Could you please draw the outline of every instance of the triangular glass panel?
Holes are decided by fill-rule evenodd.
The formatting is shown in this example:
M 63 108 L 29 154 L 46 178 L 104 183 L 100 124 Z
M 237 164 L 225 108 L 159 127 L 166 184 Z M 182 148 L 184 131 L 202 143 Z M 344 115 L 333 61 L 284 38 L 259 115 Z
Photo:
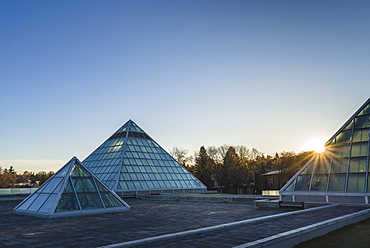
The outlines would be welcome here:
M 78 166 L 78 164 L 75 164 L 72 171 L 71 176 L 74 177 L 91 177 L 91 173 L 87 172 L 82 166 Z
M 61 212 L 70 211 L 80 210 L 80 208 L 75 194 L 73 193 L 63 193 L 62 195 L 55 211 L 57 212 Z

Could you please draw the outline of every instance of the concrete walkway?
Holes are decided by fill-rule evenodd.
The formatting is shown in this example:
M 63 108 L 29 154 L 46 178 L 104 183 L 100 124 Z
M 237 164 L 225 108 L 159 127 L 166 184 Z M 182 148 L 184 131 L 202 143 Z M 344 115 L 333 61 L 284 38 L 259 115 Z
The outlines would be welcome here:
M 131 211 L 123 213 L 116 213 L 94 216 L 88 216 L 50 220 L 45 220 L 24 216 L 16 216 L 11 213 L 17 202 L 1 202 L 0 207 L 0 247 L 96 247 L 109 245 L 176 233 L 188 232 L 192 230 L 221 225 L 269 216 L 280 215 L 280 218 L 267 218 L 263 220 L 210 232 L 163 241 L 148 244 L 141 247 L 227 247 L 240 245 L 251 242 L 329 219 L 360 211 L 364 208 L 342 206 L 320 209 L 313 211 L 304 211 L 298 214 L 286 216 L 287 211 L 277 210 L 258 210 L 250 203 L 228 203 L 173 201 L 160 201 L 129 199 L 127 201 L 131 206 Z
M 291 235 L 295 237 L 303 234 L 301 229 L 295 235 L 293 231 L 324 221 L 328 222 L 328 220 L 341 217 L 348 214 L 352 215 L 360 211 L 365 211 L 368 218 L 370 210 L 354 207 L 333 206 L 333 207 L 318 208 L 307 211 L 303 210 L 296 213 L 282 214 L 275 215 L 278 218 L 259 218 L 260 220 L 224 229 L 220 228 L 216 229 L 212 232 L 196 233 L 186 237 L 179 236 L 177 239 L 160 240 L 156 243 L 154 238 L 147 244 L 141 245 L 138 247 L 230 247 L 234 246 L 241 247 L 268 247 L 269 243 L 274 245 L 270 247 L 291 247 L 295 244 L 290 245 L 286 243 L 279 244 L 280 240 L 273 240 L 277 238 L 285 239 L 280 235 L 284 232 L 286 236 Z M 133 245 L 122 243 L 111 247 L 132 247 Z M 308 240 L 302 238 L 302 241 Z

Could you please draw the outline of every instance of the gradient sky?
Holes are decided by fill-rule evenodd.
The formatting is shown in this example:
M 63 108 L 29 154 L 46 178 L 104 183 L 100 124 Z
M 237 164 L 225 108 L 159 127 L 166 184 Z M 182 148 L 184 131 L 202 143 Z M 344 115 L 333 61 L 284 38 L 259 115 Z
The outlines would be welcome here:
M 133 120 L 164 148 L 181 147 L 189 150 L 191 154 L 201 146 L 244 145 L 270 155 L 283 151 L 303 151 L 306 143 L 315 138 L 329 139 L 342 125 L 370 96 L 370 1 L 202 1 L 196 0 L 170 1 L 43 1 L 0 1 L 0 165 L 4 168 L 13 165 L 17 171 L 59 170 L 73 155 L 82 160 L 129 119 Z

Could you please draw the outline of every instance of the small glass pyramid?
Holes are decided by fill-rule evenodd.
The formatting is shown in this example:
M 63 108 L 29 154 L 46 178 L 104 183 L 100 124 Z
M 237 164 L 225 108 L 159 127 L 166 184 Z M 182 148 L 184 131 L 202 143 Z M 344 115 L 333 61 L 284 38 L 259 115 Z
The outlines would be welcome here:
M 74 157 L 36 191 L 14 208 L 14 213 L 21 215 L 29 215 L 44 218 L 53 218 L 65 216 L 90 214 L 123 211 L 127 211 L 131 208 L 118 196 L 114 192 L 110 190 L 98 179 L 75 157 Z
M 189 172 L 161 147 L 147 134 L 136 124 L 130 119 L 82 162 L 111 189 L 118 193 L 130 192 L 163 190 L 190 191 L 206 191 L 206 186 L 202 183 Z
M 369 173 L 369 150 L 370 110 L 370 97 L 354 114 L 327 142 L 323 153 L 317 155 L 312 159 L 279 191 L 283 201 L 305 201 L 328 202 L 340 202 L 369 203 L 370 190 Z

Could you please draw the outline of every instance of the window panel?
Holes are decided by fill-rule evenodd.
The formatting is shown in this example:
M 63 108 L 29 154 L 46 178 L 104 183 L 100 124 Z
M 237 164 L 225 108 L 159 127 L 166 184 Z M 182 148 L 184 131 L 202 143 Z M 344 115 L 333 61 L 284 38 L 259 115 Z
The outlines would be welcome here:
M 119 187 L 120 185 L 121 189 L 125 190 L 129 189 L 126 183 L 127 182 L 121 182 L 123 181 L 119 182 Z
M 180 182 L 181 181 L 175 181 L 176 185 L 177 188 L 181 188 L 182 186 Z
M 369 116 L 359 116 L 355 118 L 355 123 L 354 128 L 369 128 Z
M 32 203 L 28 209 L 30 211 L 38 211 L 41 206 L 46 200 L 50 195 L 51 194 L 39 194 L 35 201 Z
M 130 175 L 133 181 L 134 180 L 138 180 L 138 178 L 136 174 L 133 173 L 131 174 Z
M 129 160 L 131 165 L 136 165 L 136 164 L 135 160 L 130 158 Z
M 66 211 L 80 210 L 76 197 L 77 196 L 73 193 L 74 194 L 63 193 L 55 211 L 57 212 Z
M 284 191 L 293 191 L 293 187 L 296 180 L 293 180 Z
M 353 125 L 353 120 L 343 129 L 346 130 L 351 130 Z
M 362 174 L 349 174 L 348 181 L 348 186 L 347 191 L 350 192 L 362 192 L 364 191 L 365 181 L 365 173 L 360 173 Z
M 142 189 L 142 187 L 139 181 L 133 181 L 135 188 L 136 189 Z
M 335 157 L 348 157 L 349 153 L 349 145 L 346 145 L 342 146 L 337 146 L 333 147 L 333 150 L 332 150 L 334 158 Z
M 347 171 L 348 163 L 347 165 L 348 159 L 333 159 L 331 167 L 331 173 L 346 173 Z
M 78 198 L 81 205 L 81 207 L 83 210 L 88 209 L 92 209 L 103 208 L 103 206 L 99 196 L 98 193 L 78 193 Z
M 36 193 L 36 194 L 31 195 L 29 199 L 26 201 L 20 206 L 19 207 L 18 209 L 22 210 L 26 210 L 33 202 L 37 197 L 39 194 Z
M 311 191 L 326 191 L 326 187 L 327 183 L 328 175 L 315 175 L 313 178 L 311 185 Z
M 146 181 L 147 184 L 149 189 L 151 189 L 155 188 L 153 182 L 151 181 Z
M 128 189 L 131 189 L 129 190 L 134 189 L 135 189 L 135 187 L 132 181 L 127 181 L 126 183 L 128 187 Z
M 307 175 L 299 175 L 297 178 L 297 183 L 295 189 L 297 191 L 306 191 L 308 190 L 309 182 L 309 176 Z
M 367 142 L 365 143 L 360 143 L 352 144 L 351 156 L 354 157 L 363 156 L 367 156 L 368 154 L 368 144 Z
M 160 187 L 159 183 L 156 181 L 152 181 L 154 186 L 154 188 L 159 189 Z
M 349 130 L 347 131 L 343 131 L 339 134 L 337 135 L 336 140 L 336 144 L 343 143 L 348 143 L 350 142 L 351 132 L 353 131 Z
M 38 211 L 41 212 L 48 213 L 52 210 L 51 209 L 54 205 L 55 199 L 56 201 L 57 194 L 51 194 L 49 197 Z
M 104 204 L 106 208 L 115 207 L 119 207 L 124 205 L 117 199 L 112 195 L 109 193 L 101 193 L 101 196 Z
M 140 173 L 137 174 L 138 180 L 143 181 L 145 180 L 142 174 Z
M 331 174 L 330 176 L 329 187 L 329 191 L 344 191 L 345 184 L 346 174 Z
M 366 106 L 365 106 L 363 110 L 358 114 L 360 115 L 366 115 L 370 114 L 370 104 Z
M 93 181 L 92 177 L 88 178 L 72 178 L 73 186 L 77 193 L 82 192 L 97 192 L 97 190 Z
M 366 168 L 367 158 L 351 158 L 350 163 L 349 171 L 352 172 L 366 172 Z
M 140 181 L 140 182 L 142 189 L 148 189 L 149 188 L 146 182 L 144 181 Z

